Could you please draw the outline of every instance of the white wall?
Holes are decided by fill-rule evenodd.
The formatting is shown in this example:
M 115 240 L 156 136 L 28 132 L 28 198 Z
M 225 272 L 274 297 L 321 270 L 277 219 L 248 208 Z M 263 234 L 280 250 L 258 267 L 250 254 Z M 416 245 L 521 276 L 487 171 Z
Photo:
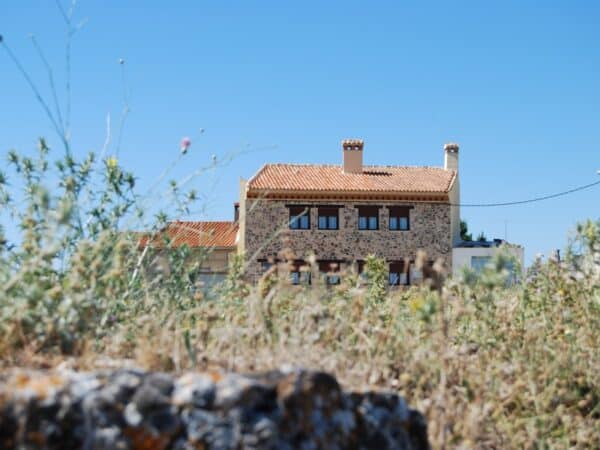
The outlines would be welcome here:
M 479 247 L 471 248 L 461 247 L 453 248 L 452 255 L 452 268 L 453 276 L 457 276 L 465 266 L 471 268 L 471 259 L 473 256 L 488 257 L 493 257 L 502 250 L 506 250 L 518 260 L 521 266 L 521 270 L 523 275 L 525 270 L 524 265 L 524 251 L 523 247 L 511 246 L 506 246 L 502 247 Z
M 451 222 L 452 242 L 452 246 L 455 247 L 461 243 L 460 228 L 460 207 L 458 206 L 460 203 L 460 191 L 459 176 L 457 172 L 455 181 L 452 188 L 449 193 L 449 197 L 450 203 L 454 206 L 451 206 Z
M 239 188 L 238 227 L 238 231 L 236 239 L 237 247 L 237 253 L 241 255 L 245 254 L 245 241 L 246 219 L 246 192 L 247 180 L 240 178 L 239 183 Z

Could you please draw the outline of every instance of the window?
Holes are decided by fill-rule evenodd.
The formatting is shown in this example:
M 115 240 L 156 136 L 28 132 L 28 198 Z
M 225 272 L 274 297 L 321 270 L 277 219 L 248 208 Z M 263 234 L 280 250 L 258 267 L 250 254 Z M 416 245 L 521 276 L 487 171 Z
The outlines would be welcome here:
M 310 208 L 305 206 L 290 206 L 289 209 L 290 213 L 290 217 L 289 224 L 290 229 L 310 229 Z
M 392 206 L 394 207 L 389 207 L 389 230 L 397 230 L 404 231 L 409 230 L 409 226 L 410 222 L 409 219 L 409 215 L 410 207 Z
M 392 262 L 389 266 L 389 285 L 393 286 L 404 285 L 409 285 L 409 265 L 403 262 Z
M 339 272 L 340 266 L 338 262 L 334 261 L 319 261 L 319 271 L 324 275 L 325 283 L 328 285 L 335 285 L 340 284 L 341 278 Z
M 310 283 L 310 272 L 303 270 L 297 270 L 299 271 L 294 271 L 290 272 L 290 281 L 291 281 L 293 285 L 309 285 Z
M 225 281 L 226 275 L 227 274 L 206 272 L 204 273 L 199 273 L 195 284 L 192 288 L 192 293 L 199 292 L 206 293 L 212 289 Z
M 415 263 L 411 262 L 409 266 L 409 284 L 413 285 L 418 284 L 428 279 L 432 278 L 434 272 L 433 267 L 435 262 L 430 260 L 431 261 L 425 261 L 422 269 L 418 269 Z
M 281 261 L 276 258 L 270 258 L 266 260 L 259 260 L 259 261 L 261 265 L 262 273 L 265 273 L 269 271 L 276 271 L 280 262 Z
M 421 270 L 417 269 L 416 265 L 412 264 L 410 266 L 410 279 L 411 283 L 415 284 L 418 283 L 423 280 L 423 273 Z
M 318 228 L 321 230 L 335 230 L 339 229 L 338 221 L 338 216 L 339 216 L 337 207 L 318 207 Z
M 362 275 L 366 272 L 365 271 L 366 264 L 364 260 L 357 260 L 356 263 L 356 270 L 358 275 Z
M 353 262 L 349 262 L 348 268 L 348 272 L 354 274 L 352 275 L 357 276 L 357 281 L 361 284 L 367 281 L 366 265 L 364 260 L 354 260 Z
M 491 257 L 489 256 L 472 256 L 471 259 L 471 266 L 476 272 L 480 273 L 484 268 L 487 265 L 491 262 Z
M 311 278 L 310 267 L 303 261 L 295 261 L 290 268 L 290 280 L 292 284 L 297 285 L 303 284 L 307 285 L 311 284 Z
M 359 206 L 358 209 L 359 213 L 358 226 L 359 230 L 378 230 L 378 223 L 379 207 L 375 206 Z

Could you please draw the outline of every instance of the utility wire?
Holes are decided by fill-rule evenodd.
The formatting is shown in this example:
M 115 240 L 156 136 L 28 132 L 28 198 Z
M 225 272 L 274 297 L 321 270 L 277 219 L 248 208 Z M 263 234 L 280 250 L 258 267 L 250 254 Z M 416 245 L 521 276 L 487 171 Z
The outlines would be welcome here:
M 450 206 L 465 207 L 495 207 L 517 205 L 527 204 L 551 199 L 559 197 L 568 195 L 576 192 L 585 190 L 597 185 L 600 185 L 600 181 L 584 185 L 568 190 L 557 193 L 529 199 L 516 201 L 507 202 L 491 203 L 462 203 L 456 204 L 450 203 Z

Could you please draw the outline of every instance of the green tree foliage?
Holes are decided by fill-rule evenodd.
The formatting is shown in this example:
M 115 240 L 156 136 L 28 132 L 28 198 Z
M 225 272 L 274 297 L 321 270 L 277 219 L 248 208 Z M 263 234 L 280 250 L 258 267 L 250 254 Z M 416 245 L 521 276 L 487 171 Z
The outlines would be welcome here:
M 463 241 L 467 241 L 469 242 L 473 240 L 472 235 L 468 230 L 468 225 L 466 221 L 462 220 L 461 219 L 460 226 L 460 236 Z
M 365 274 L 367 281 L 367 299 L 372 304 L 380 303 L 386 298 L 388 282 L 387 277 L 387 270 L 385 260 L 382 258 L 378 258 L 374 255 L 370 255 L 366 258 L 365 267 Z

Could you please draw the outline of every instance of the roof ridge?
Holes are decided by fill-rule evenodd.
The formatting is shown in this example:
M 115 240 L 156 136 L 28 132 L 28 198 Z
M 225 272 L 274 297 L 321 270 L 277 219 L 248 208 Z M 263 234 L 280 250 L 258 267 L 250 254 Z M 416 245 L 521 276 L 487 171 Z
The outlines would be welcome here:
M 249 179 L 248 182 L 249 183 L 261 173 L 265 168 L 271 166 L 284 167 L 288 166 L 295 167 L 325 167 L 342 168 L 341 164 L 312 163 L 279 163 L 265 163 L 254 176 Z M 371 164 L 367 165 L 363 165 L 363 168 L 399 168 L 422 169 L 426 169 L 447 170 L 442 167 L 438 166 L 418 165 L 409 165 L 377 164 Z
M 446 170 L 442 167 L 436 166 L 427 166 L 407 165 L 363 165 L 363 169 L 365 167 L 369 167 L 390 168 L 401 168 L 420 169 L 433 169 Z
M 284 163 L 278 162 L 276 163 L 265 163 L 262 167 L 269 166 L 285 166 L 306 167 L 343 167 L 339 164 L 335 164 L 317 163 Z
M 196 223 L 217 224 L 235 224 L 236 222 L 237 221 L 217 220 L 211 220 L 207 221 L 203 220 L 176 220 L 174 221 L 170 221 L 166 223 L 171 224 L 175 224 Z

